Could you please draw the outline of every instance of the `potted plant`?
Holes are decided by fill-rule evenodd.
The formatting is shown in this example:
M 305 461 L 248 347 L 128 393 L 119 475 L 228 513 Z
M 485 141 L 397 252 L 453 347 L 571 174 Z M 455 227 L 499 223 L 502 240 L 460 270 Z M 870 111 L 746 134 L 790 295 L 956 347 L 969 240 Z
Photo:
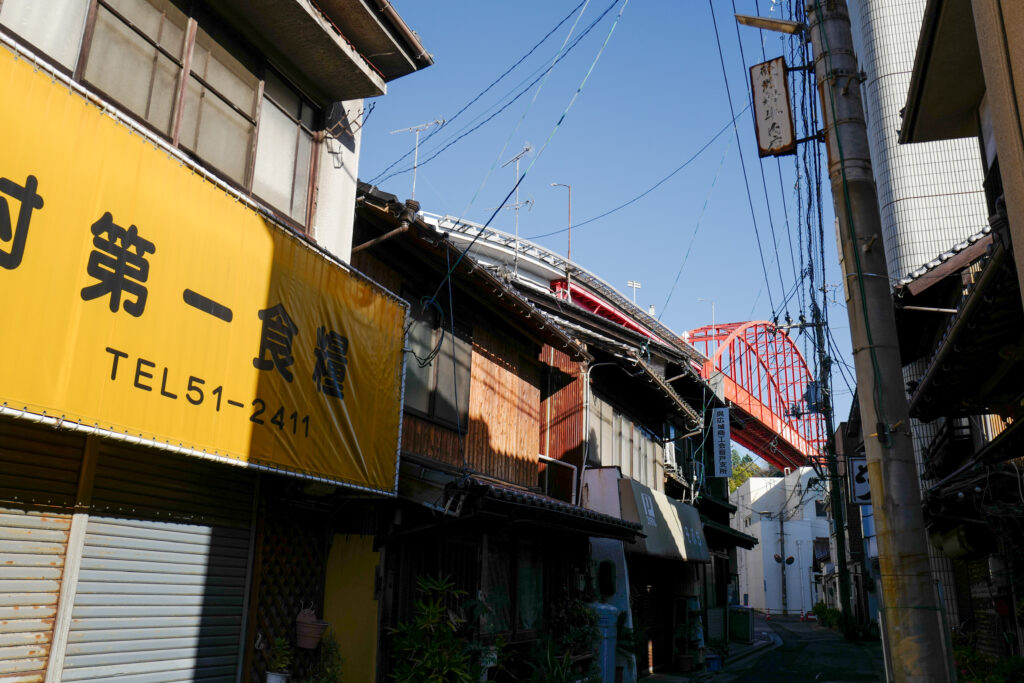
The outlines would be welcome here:
M 327 628 L 328 623 L 318 620 L 312 608 L 303 608 L 296 617 L 296 643 L 299 648 L 308 649 L 314 649 L 319 645 L 321 637 Z
M 273 640 L 272 645 L 267 656 L 267 670 L 266 679 L 267 683 L 286 683 L 289 676 L 288 668 L 292 660 L 292 648 L 285 638 L 278 637 Z

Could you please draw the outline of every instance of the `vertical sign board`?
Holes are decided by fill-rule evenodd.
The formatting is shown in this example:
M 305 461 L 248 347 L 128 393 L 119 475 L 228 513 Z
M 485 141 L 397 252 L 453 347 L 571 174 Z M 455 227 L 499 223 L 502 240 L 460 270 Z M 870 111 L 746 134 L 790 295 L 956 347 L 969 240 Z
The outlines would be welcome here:
M 870 505 L 871 501 L 867 462 L 866 457 L 847 457 L 846 461 L 847 471 L 847 478 L 850 487 L 849 498 L 851 503 L 862 505 Z
M 781 57 L 750 67 L 755 126 L 760 156 L 781 156 L 795 153 L 796 147 L 795 131 L 788 88 L 787 69 L 784 58 Z
M 190 169 L 172 154 L 131 130 L 40 69 L 0 47 L 0 88 L 6 103 L 0 110 L 0 290 L 3 294 L 3 333 L 0 337 L 0 405 L 147 440 L 157 444 L 219 459 L 314 475 L 336 483 L 394 493 L 399 434 L 404 303 L 371 282 L 337 264 Z
M 715 408 L 712 412 L 713 446 L 714 460 L 714 471 L 710 476 L 719 477 L 732 477 L 731 440 L 728 408 Z

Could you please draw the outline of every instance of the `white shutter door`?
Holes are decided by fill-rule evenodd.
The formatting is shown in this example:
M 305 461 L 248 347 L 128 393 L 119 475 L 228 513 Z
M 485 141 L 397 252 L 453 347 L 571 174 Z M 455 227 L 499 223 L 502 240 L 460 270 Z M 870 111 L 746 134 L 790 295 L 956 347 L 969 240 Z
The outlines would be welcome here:
M 62 681 L 120 681 L 143 683 L 182 681 L 234 681 L 239 663 L 250 539 L 250 522 L 255 477 L 249 472 L 192 458 L 125 449 L 104 450 L 100 454 L 66 654 Z

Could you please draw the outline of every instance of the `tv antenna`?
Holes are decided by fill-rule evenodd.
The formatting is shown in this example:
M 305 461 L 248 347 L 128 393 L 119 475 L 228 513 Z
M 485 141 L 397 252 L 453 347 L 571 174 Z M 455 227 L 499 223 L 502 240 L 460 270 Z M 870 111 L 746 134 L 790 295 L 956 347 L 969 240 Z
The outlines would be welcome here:
M 418 159 L 418 149 L 420 133 L 435 125 L 443 125 L 447 122 L 443 119 L 437 119 L 433 121 L 402 129 L 391 131 L 391 134 L 410 132 L 415 132 L 415 138 L 413 174 L 412 192 L 411 199 L 415 199 Z
M 519 236 L 519 210 L 522 205 L 529 205 L 532 209 L 533 199 L 526 202 L 519 202 L 519 184 L 520 180 L 519 167 L 519 163 L 521 159 L 532 151 L 533 149 L 530 143 L 526 142 L 522 150 L 516 155 L 500 167 L 504 168 L 515 162 L 515 176 L 516 180 L 515 193 L 515 202 L 507 207 L 514 209 L 514 228 L 515 240 L 514 261 L 513 270 L 514 274 L 518 274 Z

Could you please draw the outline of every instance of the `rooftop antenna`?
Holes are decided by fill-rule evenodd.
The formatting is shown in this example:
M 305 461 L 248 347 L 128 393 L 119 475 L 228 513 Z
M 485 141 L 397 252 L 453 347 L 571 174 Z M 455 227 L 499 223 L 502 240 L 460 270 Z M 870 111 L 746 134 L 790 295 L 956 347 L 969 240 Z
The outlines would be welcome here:
M 420 133 L 435 125 L 443 125 L 446 121 L 443 119 L 437 119 L 433 121 L 402 129 L 391 131 L 392 134 L 407 132 L 415 132 L 415 138 L 413 174 L 412 192 L 411 199 L 415 199 L 418 159 L 418 149 Z
M 521 203 L 519 200 L 519 163 L 521 159 L 532 151 L 532 146 L 526 141 L 522 150 L 516 155 L 501 166 L 503 169 L 514 162 L 516 183 L 515 190 L 515 201 L 511 206 L 514 212 L 515 243 L 514 260 L 514 274 L 518 275 L 519 235 L 519 210 L 521 206 L 528 204 L 532 207 L 532 200 Z
M 628 287 L 632 288 L 633 292 L 633 301 L 634 307 L 636 304 L 636 290 L 642 286 L 639 281 L 630 280 L 626 282 Z

